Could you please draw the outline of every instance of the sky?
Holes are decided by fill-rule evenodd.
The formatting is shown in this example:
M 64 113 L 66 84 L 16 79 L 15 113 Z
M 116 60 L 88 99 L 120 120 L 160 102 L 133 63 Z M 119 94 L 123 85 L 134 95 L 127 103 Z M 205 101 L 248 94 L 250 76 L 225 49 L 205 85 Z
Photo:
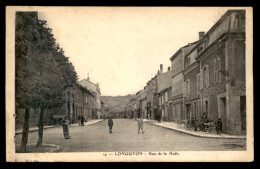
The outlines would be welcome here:
M 47 25 L 52 29 L 55 38 L 65 52 L 65 56 L 67 56 L 74 66 L 80 80 L 87 78 L 89 73 L 90 80 L 94 83 L 99 83 L 102 96 L 121 96 L 129 94 L 134 94 L 143 89 L 146 84 L 157 72 L 162 64 L 164 72 L 171 66 L 170 57 L 181 47 L 198 40 L 200 31 L 208 31 L 229 8 L 211 8 L 207 7 L 203 8 L 149 7 L 73 7 L 62 7 L 46 7 L 39 11 L 39 18 L 47 21 Z

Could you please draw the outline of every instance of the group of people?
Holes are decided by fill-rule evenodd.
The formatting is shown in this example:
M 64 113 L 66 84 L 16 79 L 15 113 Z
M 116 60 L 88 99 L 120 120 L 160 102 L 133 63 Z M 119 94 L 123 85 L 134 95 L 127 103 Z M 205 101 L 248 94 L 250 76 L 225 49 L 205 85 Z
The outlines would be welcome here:
M 205 131 L 206 125 L 204 123 L 210 122 L 209 121 L 205 112 L 204 112 L 202 116 L 201 115 L 201 120 L 200 129 L 201 131 Z M 217 133 L 218 135 L 221 131 L 222 133 L 222 122 L 220 117 L 215 123 Z
M 81 115 L 81 113 L 78 117 L 79 126 L 84 126 L 85 119 L 84 115 Z
M 143 135 L 144 132 L 143 127 L 143 118 L 140 116 L 138 116 L 137 123 L 138 121 L 137 127 L 138 125 L 138 133 L 139 135 L 141 129 Z M 113 121 L 111 117 L 108 119 L 109 134 L 113 133 L 112 132 L 113 125 Z

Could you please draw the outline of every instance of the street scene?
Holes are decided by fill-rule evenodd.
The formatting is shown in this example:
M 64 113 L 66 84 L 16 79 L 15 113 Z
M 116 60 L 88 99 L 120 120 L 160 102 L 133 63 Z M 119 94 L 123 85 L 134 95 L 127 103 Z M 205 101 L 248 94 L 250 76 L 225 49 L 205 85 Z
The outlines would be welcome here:
M 104 120 L 88 126 L 70 126 L 70 131 L 71 139 L 63 139 L 62 126 L 47 129 L 44 132 L 43 140 L 44 144 L 57 145 L 52 148 L 53 152 L 109 152 L 132 151 L 204 151 L 232 151 L 234 150 L 239 151 L 246 150 L 246 139 L 236 139 L 206 138 L 198 137 L 153 125 L 154 121 L 144 121 L 144 134 L 138 133 L 137 121 L 128 119 L 114 119 L 114 125 L 112 130 L 112 134 L 109 134 L 108 124 L 108 120 Z M 38 138 L 37 132 L 30 132 L 28 145 L 32 145 L 36 143 Z M 16 135 L 16 143 L 19 144 L 21 140 L 21 135 Z
M 15 131 L 15 153 L 106 152 L 164 151 L 248 151 L 248 101 L 246 81 L 246 9 L 212 8 L 192 8 L 192 10 L 179 8 L 126 8 L 116 7 L 102 8 L 96 7 L 68 8 L 50 7 L 40 8 L 36 10 L 15 10 L 15 107 L 14 111 Z

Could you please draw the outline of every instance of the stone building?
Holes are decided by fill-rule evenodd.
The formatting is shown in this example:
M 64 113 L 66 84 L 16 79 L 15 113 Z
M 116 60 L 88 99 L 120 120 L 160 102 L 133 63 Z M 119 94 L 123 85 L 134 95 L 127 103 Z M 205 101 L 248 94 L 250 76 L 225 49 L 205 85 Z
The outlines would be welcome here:
M 91 114 L 94 108 L 94 95 L 86 88 L 77 83 L 72 87 L 67 89 L 66 93 L 67 101 L 62 107 L 50 110 L 47 112 L 51 112 L 52 116 L 52 117 L 55 121 L 55 123 L 59 123 L 59 121 L 66 115 L 70 116 L 69 117 L 70 123 L 76 123 L 78 120 L 78 116 L 80 115 L 84 115 L 85 119 L 85 120 L 92 119 Z
M 196 48 L 198 56 L 195 58 L 199 61 L 201 82 L 200 83 L 201 101 L 202 111 L 206 113 L 209 119 L 216 120 L 220 117 L 223 123 L 223 130 L 231 134 L 244 134 L 246 130 L 246 105 L 245 70 L 245 10 L 230 10 L 225 13 L 209 31 L 205 34 Z
M 109 111 L 110 110 L 108 105 L 101 101 L 101 117 L 102 119 L 106 119 L 108 117 Z
M 83 86 L 84 87 L 88 88 L 92 93 L 93 95 L 94 93 L 95 99 L 95 109 L 92 115 L 93 115 L 94 118 L 100 118 L 101 116 L 101 101 L 100 99 L 101 95 L 100 88 L 98 83 L 96 84 L 90 81 L 90 80 L 89 76 L 88 78 L 80 81 L 79 84 Z
M 77 120 L 78 115 L 83 115 L 85 116 L 85 120 L 91 119 L 91 113 L 94 108 L 94 95 L 87 89 L 83 87 L 77 83 L 72 87 L 68 88 L 65 93 L 67 94 L 65 96 L 67 101 L 60 107 L 59 108 L 47 109 L 44 110 L 44 125 L 49 125 L 60 124 L 61 121 L 66 115 L 69 116 L 70 123 L 75 123 L 79 120 Z M 31 108 L 30 111 L 30 115 L 29 122 L 30 126 L 37 126 L 39 119 L 40 113 L 40 109 L 35 109 Z M 24 109 L 17 109 L 18 112 L 16 118 L 16 128 L 18 128 L 22 127 L 24 114 Z
M 143 118 L 147 118 L 147 111 L 146 107 L 147 103 L 147 96 L 146 87 L 144 87 L 144 89 L 140 91 L 140 103 L 141 113 Z
M 184 80 L 183 96 L 184 100 L 184 114 L 183 119 L 187 120 L 191 120 L 191 118 L 194 118 L 195 120 L 199 120 L 202 114 L 201 109 L 200 88 L 200 68 L 199 63 L 196 59 L 197 55 L 197 48 L 193 48 L 191 51 L 184 56 L 184 72 L 183 70 Z M 199 32 L 199 36 L 200 40 L 201 40 L 205 33 L 203 32 Z
M 172 90 L 171 92 L 172 83 L 171 76 L 172 78 L 172 73 L 170 69 L 170 67 L 168 67 L 168 71 L 164 73 L 162 71 L 161 73 L 157 75 L 158 91 L 157 91 L 159 99 L 159 112 L 161 112 L 161 114 L 162 120 L 166 121 L 170 121 L 172 120 L 171 113 L 171 108 L 169 100 L 169 96 L 171 96 Z
M 184 66 L 184 56 L 188 53 L 195 47 L 198 42 L 193 42 L 195 43 L 189 43 L 189 44 L 185 46 L 180 48 L 170 59 L 171 60 L 172 74 L 172 94 L 170 98 L 169 97 L 171 104 L 172 102 L 172 116 L 171 116 L 173 121 L 178 121 L 183 120 L 185 116 L 183 112 L 183 92 L 184 78 L 183 74 Z

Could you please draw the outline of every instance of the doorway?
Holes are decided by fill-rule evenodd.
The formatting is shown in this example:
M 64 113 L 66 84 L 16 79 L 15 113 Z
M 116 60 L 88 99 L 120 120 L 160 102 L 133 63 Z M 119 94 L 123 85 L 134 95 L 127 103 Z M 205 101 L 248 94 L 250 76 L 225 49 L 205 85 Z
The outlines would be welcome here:
M 246 96 L 240 96 L 240 109 L 241 123 L 241 131 L 246 131 Z
M 191 108 L 191 104 L 187 104 L 186 107 L 186 119 L 189 120 L 190 120 L 190 116 Z
M 221 118 L 222 124 L 222 130 L 225 131 L 226 131 L 226 118 L 227 120 L 226 115 L 227 117 L 226 112 L 226 98 L 224 97 L 225 98 L 221 98 L 219 99 L 220 103 L 219 102 L 220 106 L 219 108 L 220 108 L 219 112 L 220 112 L 219 116 L 221 116 L 218 118 Z

